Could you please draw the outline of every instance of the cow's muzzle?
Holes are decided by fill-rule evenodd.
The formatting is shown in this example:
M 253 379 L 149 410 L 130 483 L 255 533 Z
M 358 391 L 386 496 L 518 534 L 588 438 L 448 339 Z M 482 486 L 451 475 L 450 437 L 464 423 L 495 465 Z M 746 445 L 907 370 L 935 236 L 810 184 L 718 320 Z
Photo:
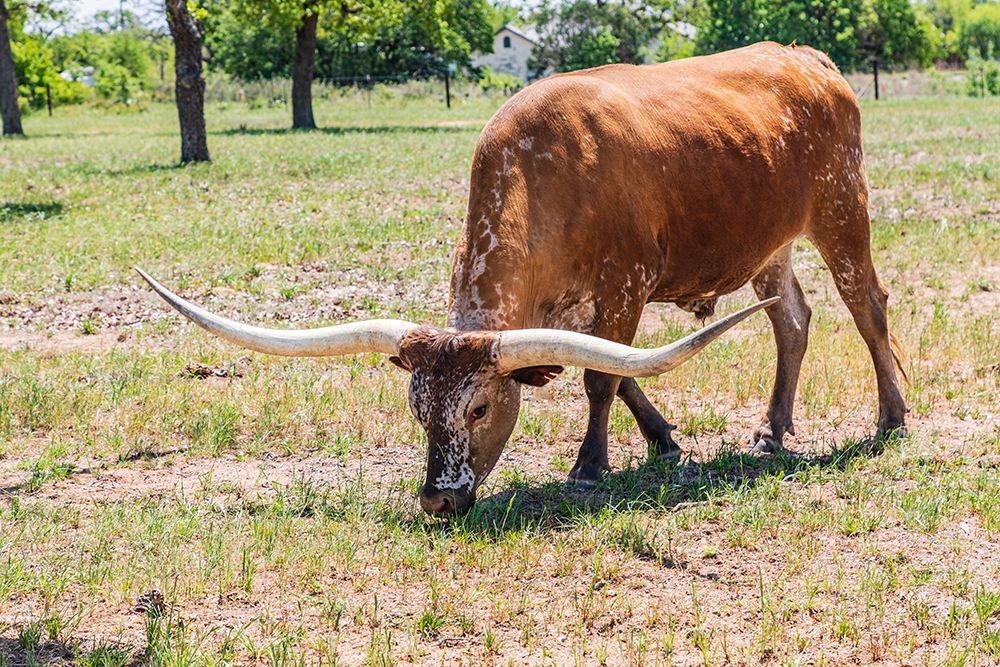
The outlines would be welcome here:
M 462 491 L 458 489 L 440 490 L 428 483 L 423 486 L 419 494 L 419 501 L 422 509 L 429 515 L 448 516 L 467 511 L 473 504 L 475 500 L 475 493 Z

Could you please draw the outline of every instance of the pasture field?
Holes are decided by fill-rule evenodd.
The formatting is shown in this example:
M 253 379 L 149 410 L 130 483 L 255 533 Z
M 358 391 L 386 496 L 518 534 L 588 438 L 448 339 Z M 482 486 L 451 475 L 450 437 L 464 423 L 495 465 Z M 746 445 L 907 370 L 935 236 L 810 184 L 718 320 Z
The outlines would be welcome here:
M 909 435 L 881 445 L 871 442 L 877 407 L 871 360 L 816 251 L 803 241 L 794 260 L 814 313 L 789 453 L 763 460 L 740 455 L 769 398 L 775 357 L 767 318 L 756 316 L 682 368 L 642 384 L 673 423 L 686 456 L 676 464 L 649 462 L 639 432 L 622 404 L 612 411 L 612 475 L 592 493 L 561 488 L 585 429 L 582 372 L 571 369 L 546 389 L 527 391 L 516 433 L 471 513 L 450 522 L 424 517 L 416 502 L 427 443 L 405 404 L 406 374 L 376 355 L 328 360 L 268 358 L 216 341 L 167 310 L 129 268 L 137 264 L 194 301 L 245 320 L 283 328 L 386 315 L 443 324 L 451 254 L 463 214 L 474 141 L 499 101 L 467 100 L 449 112 L 435 99 L 366 103 L 361 97 L 317 105 L 320 132 L 290 132 L 287 110 L 219 105 L 208 110 L 213 164 L 179 168 L 175 111 L 164 105 L 130 116 L 75 109 L 26 119 L 29 139 L 0 142 L 0 666 L 60 663 L 190 665 L 242 664 L 977 665 L 1000 665 L 1000 101 L 953 98 L 896 100 L 863 104 L 876 265 L 890 293 L 890 324 L 908 352 Z M 674 307 L 650 306 L 638 344 L 660 344 L 698 326 Z M 725 314 L 752 301 L 746 288 L 719 303 Z

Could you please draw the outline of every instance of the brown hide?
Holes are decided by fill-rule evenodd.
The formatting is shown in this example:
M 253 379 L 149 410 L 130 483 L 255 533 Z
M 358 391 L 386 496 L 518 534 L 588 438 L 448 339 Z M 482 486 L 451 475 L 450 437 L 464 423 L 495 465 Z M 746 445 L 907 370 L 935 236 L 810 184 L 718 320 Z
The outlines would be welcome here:
M 506 103 L 482 131 L 473 160 L 467 218 L 454 259 L 448 325 L 460 330 L 548 327 L 570 329 L 628 343 L 632 339 L 644 304 L 650 301 L 674 302 L 696 309 L 750 281 L 778 250 L 809 231 L 816 217 L 836 215 L 836 208 L 867 205 L 858 104 L 850 87 L 825 55 L 810 48 L 763 43 L 733 51 L 650 66 L 614 65 L 554 76 L 529 86 Z

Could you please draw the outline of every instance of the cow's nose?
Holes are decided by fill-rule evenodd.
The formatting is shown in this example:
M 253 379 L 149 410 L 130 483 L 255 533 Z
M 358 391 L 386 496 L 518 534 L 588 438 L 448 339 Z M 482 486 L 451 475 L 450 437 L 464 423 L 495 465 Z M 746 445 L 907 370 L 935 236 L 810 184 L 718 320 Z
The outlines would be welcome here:
M 422 508 L 427 514 L 436 515 L 449 515 L 453 513 L 454 509 L 453 499 L 446 493 L 433 488 L 424 487 L 419 494 L 419 501 Z

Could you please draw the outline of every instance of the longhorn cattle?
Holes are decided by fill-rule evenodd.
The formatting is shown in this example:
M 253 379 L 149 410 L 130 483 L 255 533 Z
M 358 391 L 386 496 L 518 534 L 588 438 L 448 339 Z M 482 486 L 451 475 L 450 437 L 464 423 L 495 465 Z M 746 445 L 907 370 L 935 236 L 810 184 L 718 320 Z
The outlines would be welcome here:
M 306 331 L 261 330 L 218 317 L 172 294 L 145 274 L 141 274 L 173 307 L 210 332 L 243 346 L 272 354 L 315 356 L 378 351 L 410 373 L 410 409 L 428 434 L 427 471 L 419 502 L 426 512 L 445 514 L 470 507 L 478 487 L 496 463 L 517 421 L 521 384 L 542 386 L 566 366 L 582 367 L 591 416 L 569 483 L 591 487 L 608 470 L 607 433 L 609 410 L 615 395 L 626 403 L 651 447 L 664 458 L 679 454 L 670 426 L 644 395 L 634 378 L 661 373 L 679 364 L 738 321 L 765 305 L 777 340 L 777 372 L 770 405 L 752 440 L 754 452 L 775 451 L 792 428 L 793 397 L 806 345 L 810 311 L 792 268 L 791 243 L 804 235 L 818 248 L 872 356 L 877 378 L 880 434 L 902 427 L 906 410 L 895 372 L 896 352 L 887 327 L 887 295 L 872 265 L 859 107 L 852 90 L 826 55 L 807 47 L 762 43 L 729 52 L 649 66 L 613 65 L 553 76 L 532 85 L 510 99 L 483 128 L 473 159 L 467 214 L 454 258 L 445 331 L 394 320 L 377 320 Z M 670 302 L 706 316 L 718 298 L 750 282 L 762 301 L 662 349 L 642 350 L 629 347 L 646 302 Z

